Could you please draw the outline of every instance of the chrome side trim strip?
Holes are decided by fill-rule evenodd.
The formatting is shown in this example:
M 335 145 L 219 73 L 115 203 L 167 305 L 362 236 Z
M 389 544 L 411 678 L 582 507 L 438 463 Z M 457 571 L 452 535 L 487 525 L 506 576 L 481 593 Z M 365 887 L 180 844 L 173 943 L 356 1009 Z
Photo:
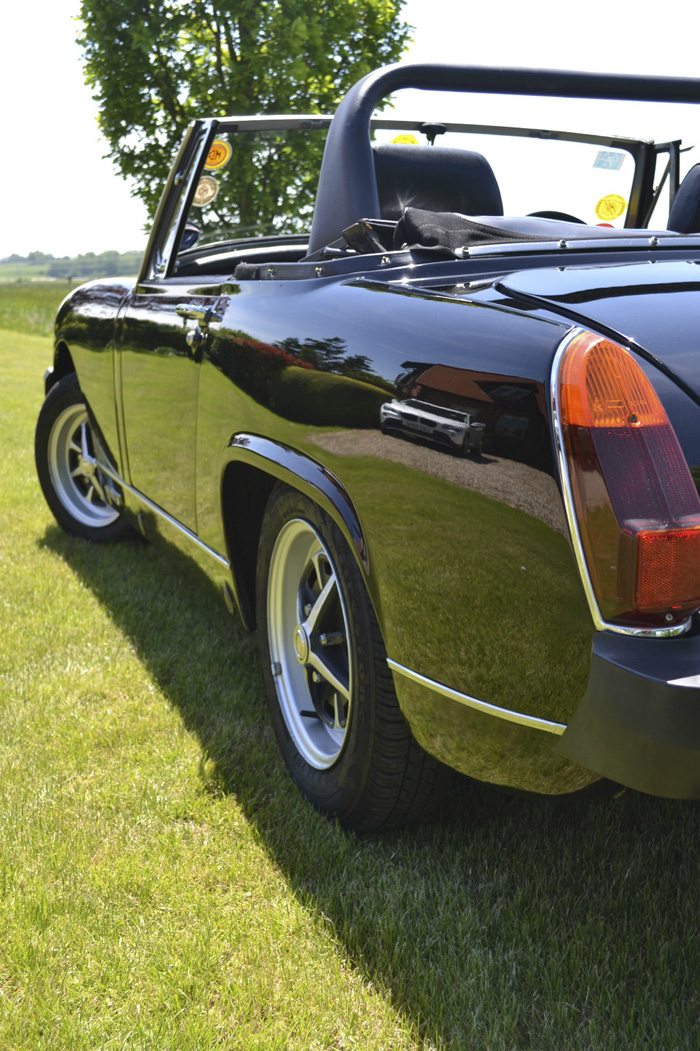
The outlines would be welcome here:
M 409 679 L 449 699 L 487 714 L 521 725 L 559 735 L 563 734 L 567 727 L 566 725 L 503 708 L 480 700 L 452 689 L 405 667 L 387 657 L 387 662 L 392 671 Z
M 590 610 L 596 630 L 606 630 L 627 636 L 653 638 L 666 638 L 684 634 L 690 626 L 692 618 L 671 627 L 651 628 L 642 628 L 626 627 L 611 624 L 603 620 L 595 595 L 584 553 L 573 501 L 573 496 L 566 457 L 564 453 L 559 398 L 559 384 L 558 379 L 561 360 L 564 353 L 573 340 L 587 330 L 576 327 L 567 334 L 559 345 L 553 360 L 550 381 L 551 407 L 557 460 L 561 482 L 566 515 L 572 539 L 573 550 Z
M 147 509 L 157 515 L 171 526 L 177 530 L 202 551 L 216 561 L 222 567 L 229 571 L 231 567 L 229 561 L 202 541 L 199 537 L 139 491 L 124 481 L 117 471 L 108 464 L 104 456 L 99 459 L 99 468 L 122 488 L 130 494 Z

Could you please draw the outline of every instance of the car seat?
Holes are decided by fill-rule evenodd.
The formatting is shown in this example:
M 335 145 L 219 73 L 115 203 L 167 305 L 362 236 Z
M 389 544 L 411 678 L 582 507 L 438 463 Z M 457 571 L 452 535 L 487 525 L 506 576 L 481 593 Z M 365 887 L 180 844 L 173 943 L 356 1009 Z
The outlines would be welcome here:
M 691 233 L 700 232 L 700 162 L 689 170 L 679 187 L 670 210 L 668 221 L 668 229 L 680 233 Z

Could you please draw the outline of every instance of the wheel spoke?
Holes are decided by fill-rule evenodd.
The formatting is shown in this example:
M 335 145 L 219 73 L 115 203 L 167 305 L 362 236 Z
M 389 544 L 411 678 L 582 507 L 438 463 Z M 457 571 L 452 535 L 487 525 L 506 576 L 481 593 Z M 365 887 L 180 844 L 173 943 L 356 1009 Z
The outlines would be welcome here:
M 323 550 L 319 548 L 312 553 L 310 558 L 315 570 L 319 589 L 322 589 L 324 576 L 324 570 L 328 572 L 328 562 Z
M 87 437 L 87 422 L 83 421 L 80 426 L 81 438 L 81 452 L 84 457 L 87 458 L 89 457 L 89 451 Z
M 335 669 L 316 652 L 312 650 L 309 655 L 308 663 L 332 688 L 343 696 L 347 701 L 350 698 L 349 679 L 347 675 Z
M 315 600 L 303 626 L 309 635 L 315 630 L 316 623 L 328 604 L 331 597 L 337 590 L 337 583 L 334 575 L 332 573 L 330 577 Z
M 106 504 L 107 502 L 103 487 L 100 481 L 96 470 L 92 478 L 92 484 L 98 497 L 102 503 Z
M 342 703 L 337 692 L 333 696 L 334 720 L 333 728 L 336 730 L 344 730 L 347 722 L 347 706 Z

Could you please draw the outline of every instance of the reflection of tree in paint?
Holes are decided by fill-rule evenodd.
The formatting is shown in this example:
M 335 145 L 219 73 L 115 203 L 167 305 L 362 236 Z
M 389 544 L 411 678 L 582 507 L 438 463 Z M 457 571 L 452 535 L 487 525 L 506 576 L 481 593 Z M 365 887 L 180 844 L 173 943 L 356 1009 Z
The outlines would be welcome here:
M 290 337 L 276 344 L 280 349 L 291 355 L 300 362 L 304 362 L 321 371 L 359 378 L 372 380 L 376 378 L 370 365 L 370 359 L 364 354 L 346 355 L 346 341 L 340 337 L 329 337 L 325 339 L 315 339 L 307 338 L 302 341 L 295 337 Z
M 313 369 L 313 365 L 298 359 L 279 347 L 255 340 L 245 333 L 230 332 L 227 340 L 215 340 L 209 352 L 210 361 L 234 382 L 261 404 L 269 405 L 271 385 L 276 375 L 291 365 L 305 369 Z

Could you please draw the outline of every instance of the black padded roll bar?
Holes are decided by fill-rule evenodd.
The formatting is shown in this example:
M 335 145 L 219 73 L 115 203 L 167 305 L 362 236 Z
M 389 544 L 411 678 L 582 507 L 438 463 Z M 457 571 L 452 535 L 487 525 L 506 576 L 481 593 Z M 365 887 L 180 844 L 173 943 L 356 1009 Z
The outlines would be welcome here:
M 687 103 L 700 103 L 700 79 L 516 68 L 500 68 L 438 64 L 396 64 L 378 69 L 356 83 L 341 102 L 331 124 L 324 153 L 309 246 L 310 255 L 337 238 L 342 230 L 359 219 L 379 217 L 379 205 L 369 131 L 370 118 L 378 102 L 396 90 L 410 88 L 427 90 L 578 98 Z

